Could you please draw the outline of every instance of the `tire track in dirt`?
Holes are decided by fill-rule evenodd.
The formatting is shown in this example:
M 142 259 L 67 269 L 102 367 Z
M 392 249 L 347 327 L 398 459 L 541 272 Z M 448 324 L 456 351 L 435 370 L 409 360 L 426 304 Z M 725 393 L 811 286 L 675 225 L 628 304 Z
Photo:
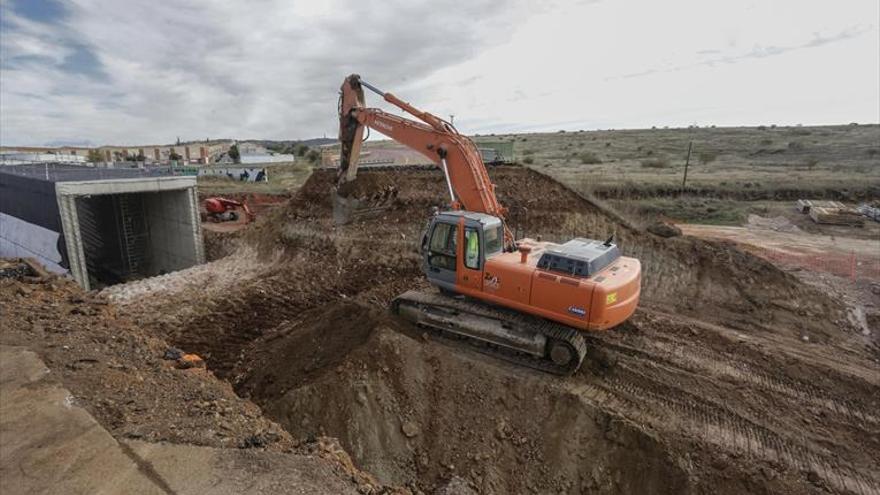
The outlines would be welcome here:
M 755 368 L 744 362 L 738 362 L 719 354 L 701 354 L 699 350 L 690 349 L 686 352 L 679 347 L 673 347 L 663 343 L 653 342 L 653 347 L 661 351 L 661 355 L 667 355 L 669 361 L 678 363 L 694 372 L 710 372 L 713 376 L 724 377 L 739 382 L 745 382 L 777 394 L 782 394 L 796 403 L 807 403 L 824 408 L 833 413 L 842 415 L 865 426 L 869 423 L 876 425 L 880 423 L 880 417 L 875 415 L 864 405 L 842 398 L 832 396 L 821 389 L 807 383 L 788 378 L 782 375 L 773 376 Z
M 880 481 L 875 474 L 846 465 L 845 459 L 810 440 L 802 433 L 762 424 L 708 397 L 691 394 L 679 377 L 707 381 L 720 374 L 726 374 L 735 381 L 759 388 L 765 393 L 784 394 L 794 407 L 803 402 L 809 402 L 823 407 L 831 414 L 842 416 L 841 422 L 855 421 L 866 431 L 871 431 L 867 423 L 877 425 L 877 417 L 870 413 L 864 405 L 853 403 L 818 388 L 791 379 L 771 377 L 763 372 L 755 370 L 747 363 L 716 352 L 677 347 L 672 337 L 668 343 L 654 335 L 640 336 L 637 342 L 623 344 L 614 342 L 616 336 L 591 338 L 591 343 L 616 356 L 619 365 L 610 373 L 604 376 L 583 378 L 573 389 L 585 399 L 639 423 L 676 435 L 686 432 L 692 441 L 717 447 L 728 453 L 779 464 L 800 472 L 812 473 L 830 487 L 843 492 L 868 495 L 880 494 Z
M 593 338 L 593 342 L 607 349 L 632 357 L 647 358 L 697 375 L 717 377 L 731 381 L 748 383 L 766 391 L 784 395 L 795 404 L 809 403 L 824 408 L 830 412 L 845 416 L 851 420 L 857 421 L 863 426 L 880 424 L 880 417 L 874 414 L 869 406 L 844 397 L 834 395 L 825 390 L 783 374 L 771 374 L 738 358 L 733 358 L 727 353 L 710 350 L 692 344 L 688 345 L 670 336 L 653 335 L 650 339 L 646 338 L 640 339 L 637 346 L 610 342 L 605 340 Z
M 720 406 L 709 403 L 692 396 L 684 398 L 683 390 L 673 394 L 643 385 L 652 381 L 647 375 L 635 375 L 631 378 L 616 377 L 602 380 L 599 384 L 579 384 L 574 388 L 577 394 L 590 402 L 617 413 L 638 423 L 649 424 L 663 431 L 677 435 L 682 433 L 674 425 L 690 433 L 695 441 L 720 447 L 728 452 L 783 465 L 794 470 L 808 473 L 813 472 L 828 484 L 838 490 L 864 495 L 880 495 L 880 480 L 835 462 L 833 454 L 803 441 L 794 440 L 778 434 Z

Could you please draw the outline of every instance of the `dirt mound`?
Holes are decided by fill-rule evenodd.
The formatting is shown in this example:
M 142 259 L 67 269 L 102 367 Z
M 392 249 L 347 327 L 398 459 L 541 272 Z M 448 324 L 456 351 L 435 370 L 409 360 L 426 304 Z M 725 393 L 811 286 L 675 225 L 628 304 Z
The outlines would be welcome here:
M 836 330 L 829 333 L 827 329 L 847 324 L 844 311 L 840 305 L 764 260 L 736 249 L 733 245 L 704 241 L 688 237 L 663 239 L 639 230 L 614 212 L 555 181 L 532 170 L 513 166 L 492 168 L 492 176 L 501 202 L 510 208 L 510 225 L 520 237 L 529 236 L 560 242 L 576 237 L 607 238 L 613 235 L 625 254 L 640 259 L 643 267 L 643 299 L 646 304 L 683 311 L 695 316 L 715 318 L 719 321 L 737 320 L 745 324 L 761 327 L 777 321 L 798 321 L 815 337 L 823 340 L 834 337 Z M 251 234 L 251 241 L 263 246 L 263 250 L 293 249 L 322 240 L 335 245 L 343 243 L 373 259 L 392 251 L 410 253 L 411 273 L 418 277 L 417 242 L 434 207 L 443 204 L 445 192 L 442 174 L 438 170 L 404 169 L 363 173 L 349 185 L 351 194 L 364 196 L 373 191 L 396 187 L 398 192 L 391 207 L 371 218 L 362 219 L 350 225 L 334 226 L 332 220 L 331 187 L 335 177 L 331 171 L 316 171 L 276 220 L 262 225 Z
M 238 397 L 228 384 L 215 379 L 211 372 L 204 369 L 178 369 L 174 361 L 163 359 L 169 345 L 121 314 L 103 298 L 87 294 L 71 281 L 57 279 L 44 284 L 30 284 L 6 280 L 0 282 L 0 305 L 3 309 L 2 343 L 27 346 L 38 353 L 63 382 L 102 424 L 115 435 L 122 437 L 220 447 L 236 447 L 259 443 L 280 451 L 294 446 L 291 437 L 274 423 L 265 419 L 255 405 Z
M 388 318 L 384 313 L 377 313 L 376 309 L 349 302 L 336 302 L 303 313 L 294 321 L 284 323 L 263 334 L 243 349 L 242 358 L 230 379 L 245 396 L 278 397 L 287 391 L 319 378 L 324 373 L 348 359 L 349 354 L 366 342 L 379 321 Z
M 767 229 L 779 232 L 797 233 L 802 231 L 787 218 L 783 216 L 780 216 L 769 218 L 753 214 L 749 214 L 747 221 L 748 228 Z

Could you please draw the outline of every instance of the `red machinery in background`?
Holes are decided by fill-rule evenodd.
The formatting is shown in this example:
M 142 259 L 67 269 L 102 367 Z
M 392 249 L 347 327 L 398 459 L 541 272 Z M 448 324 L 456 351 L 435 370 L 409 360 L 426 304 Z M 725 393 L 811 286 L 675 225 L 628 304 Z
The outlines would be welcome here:
M 255 219 L 255 214 L 250 210 L 245 202 L 238 201 L 220 197 L 213 197 L 205 200 L 204 204 L 207 215 L 207 219 L 217 223 L 222 222 L 235 221 L 239 219 L 240 211 L 244 212 L 247 224 Z

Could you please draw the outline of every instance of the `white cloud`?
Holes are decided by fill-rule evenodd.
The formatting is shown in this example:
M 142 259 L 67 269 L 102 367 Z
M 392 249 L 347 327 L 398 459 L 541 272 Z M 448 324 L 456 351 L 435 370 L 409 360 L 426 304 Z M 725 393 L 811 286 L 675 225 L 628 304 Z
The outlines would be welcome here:
M 164 1 L 74 0 L 67 4 L 68 15 L 50 27 L 20 18 L 3 3 L 7 23 L 2 38 L 4 68 L 0 74 L 0 139 L 5 144 L 36 144 L 58 140 L 103 143 L 166 143 L 174 140 L 225 137 L 291 139 L 336 134 L 336 94 L 344 76 L 355 71 L 374 84 L 441 116 L 456 113 L 456 124 L 465 132 L 623 127 L 688 124 L 837 123 L 880 120 L 880 52 L 877 27 L 880 6 L 873 0 L 853 0 L 834 3 L 785 0 L 750 4 L 691 0 L 650 1 L 558 2 L 533 6 L 524 1 L 364 1 L 292 2 L 288 0 L 227 1 L 193 0 Z M 62 67 L 79 46 L 91 50 L 106 77 Z

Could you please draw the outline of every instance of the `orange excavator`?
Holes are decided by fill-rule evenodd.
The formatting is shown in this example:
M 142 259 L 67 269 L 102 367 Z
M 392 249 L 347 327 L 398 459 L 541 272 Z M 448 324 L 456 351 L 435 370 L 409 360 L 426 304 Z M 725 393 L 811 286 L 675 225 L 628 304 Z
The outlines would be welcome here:
M 363 81 L 358 75 L 350 75 L 342 84 L 339 108 L 341 152 L 336 191 L 343 191 L 345 183 L 356 179 L 358 162 L 365 126 L 375 130 L 425 155 L 440 167 L 444 175 L 449 196 L 449 209 L 433 215 L 422 239 L 423 270 L 429 282 L 440 291 L 409 291 L 393 300 L 392 309 L 407 320 L 449 336 L 470 340 L 480 350 L 539 370 L 566 375 L 579 369 L 588 348 L 582 332 L 607 330 L 622 323 L 632 315 L 639 301 L 641 266 L 638 260 L 622 256 L 614 242 L 576 238 L 560 244 L 526 238 L 516 240 L 505 220 L 507 210 L 499 202 L 477 146 L 449 123 Z M 364 87 L 376 93 L 387 102 L 416 117 L 416 121 L 365 106 Z
M 238 201 L 220 197 L 212 197 L 205 200 L 204 204 L 208 219 L 213 222 L 217 223 L 238 220 L 239 216 L 238 209 L 244 212 L 247 223 L 254 221 L 256 217 L 245 202 Z

